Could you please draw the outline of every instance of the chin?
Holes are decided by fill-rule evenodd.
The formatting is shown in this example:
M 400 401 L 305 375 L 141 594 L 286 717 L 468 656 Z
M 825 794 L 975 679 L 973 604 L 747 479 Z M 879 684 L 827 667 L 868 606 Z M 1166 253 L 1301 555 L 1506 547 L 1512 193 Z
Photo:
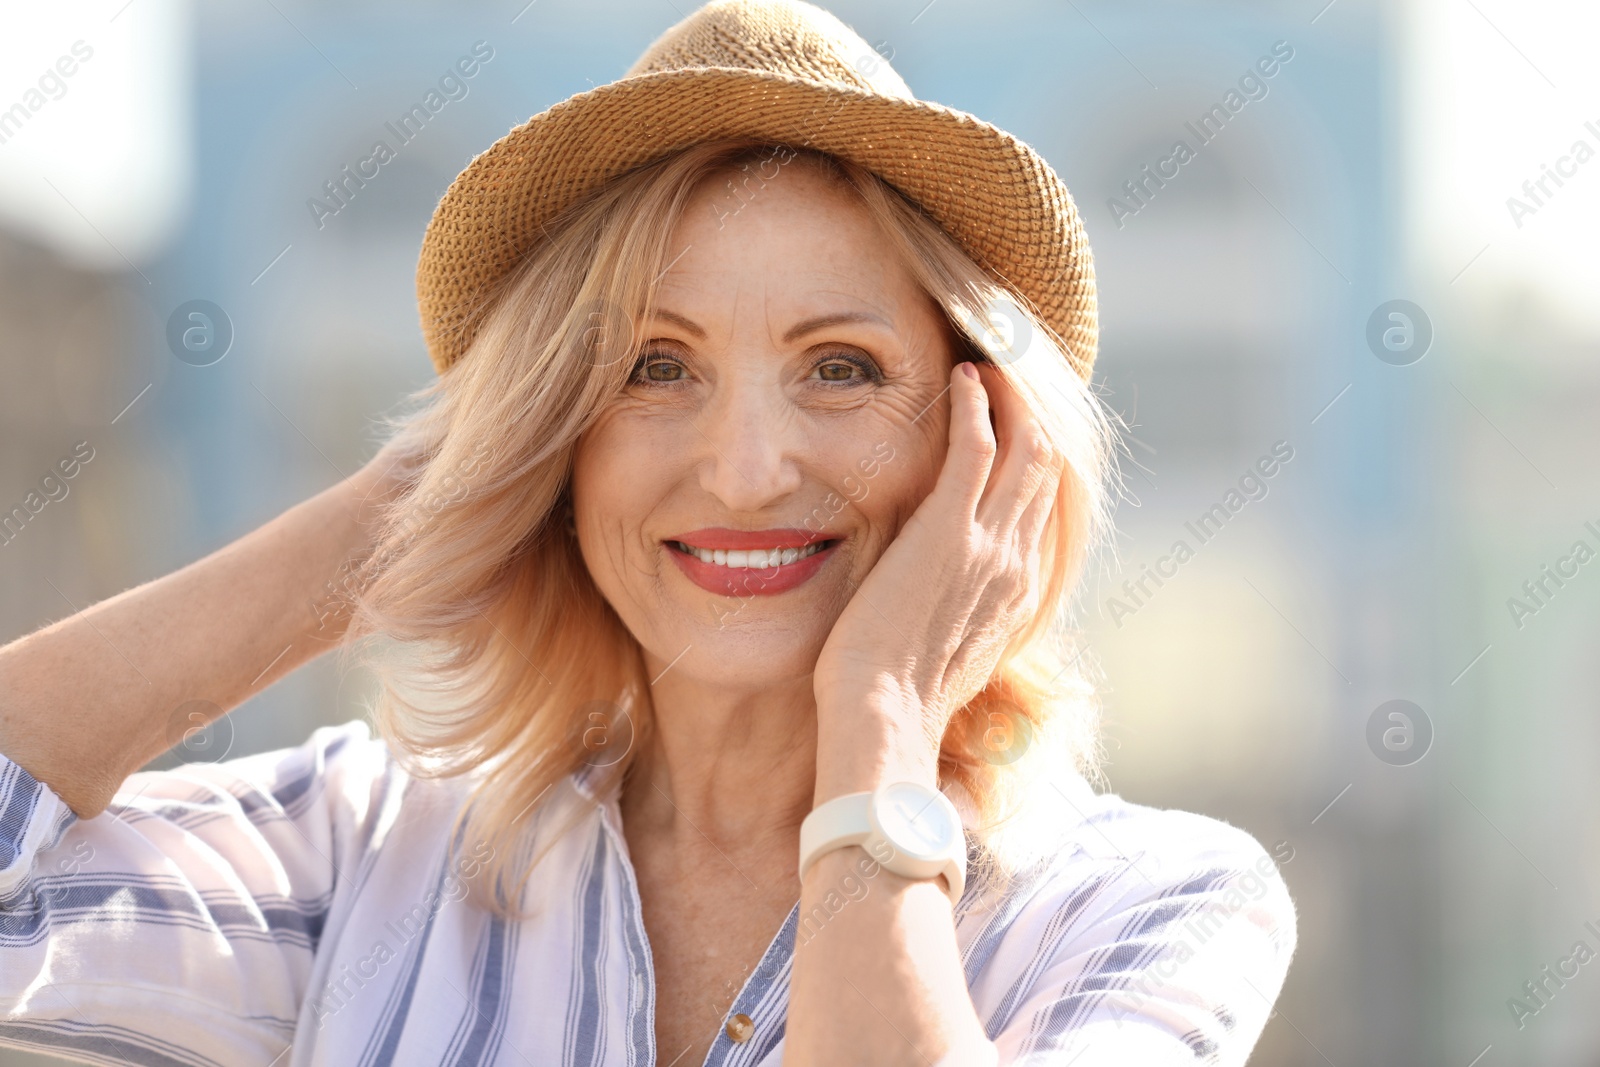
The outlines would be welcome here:
M 719 640 L 703 646 L 694 646 L 671 670 L 675 673 L 680 671 L 700 684 L 730 691 L 743 689 L 756 690 L 786 686 L 808 679 L 814 671 L 820 646 L 797 653 L 791 642 Z
M 706 598 L 706 602 L 685 606 L 678 626 L 653 628 L 662 636 L 649 645 L 663 666 L 656 669 L 659 676 L 671 663 L 670 672 L 692 678 L 701 684 L 738 689 L 779 686 L 810 677 L 837 613 L 826 613 L 814 604 L 779 605 L 784 598 L 729 598 Z

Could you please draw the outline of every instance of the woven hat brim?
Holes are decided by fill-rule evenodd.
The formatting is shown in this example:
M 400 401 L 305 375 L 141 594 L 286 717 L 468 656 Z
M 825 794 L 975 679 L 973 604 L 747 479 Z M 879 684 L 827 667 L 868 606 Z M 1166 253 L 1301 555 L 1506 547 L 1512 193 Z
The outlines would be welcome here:
M 974 116 L 941 105 L 744 68 L 701 67 L 634 76 L 569 97 L 511 131 L 469 163 L 441 198 L 423 239 L 416 280 L 422 328 L 435 368 L 442 373 L 470 346 L 484 310 L 506 278 L 542 238 L 542 225 L 616 176 L 686 146 L 710 140 L 747 137 L 813 148 L 855 161 L 880 176 L 927 210 L 978 263 L 1019 291 L 1068 346 L 1067 359 L 1087 380 L 1097 349 L 1096 287 L 1089 244 L 1072 197 L 1051 167 L 1027 144 Z

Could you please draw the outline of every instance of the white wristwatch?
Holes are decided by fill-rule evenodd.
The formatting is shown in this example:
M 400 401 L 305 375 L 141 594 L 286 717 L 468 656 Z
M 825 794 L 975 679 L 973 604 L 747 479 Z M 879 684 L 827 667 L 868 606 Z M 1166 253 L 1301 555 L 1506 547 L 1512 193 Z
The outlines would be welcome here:
M 942 792 L 917 783 L 906 781 L 887 784 L 874 791 L 848 794 L 831 799 L 814 809 L 802 822 L 800 837 L 800 875 L 803 880 L 810 866 L 820 855 L 839 847 L 860 845 L 887 870 L 911 879 L 931 879 L 943 876 L 952 905 L 958 901 L 964 891 L 967 853 L 959 812 Z

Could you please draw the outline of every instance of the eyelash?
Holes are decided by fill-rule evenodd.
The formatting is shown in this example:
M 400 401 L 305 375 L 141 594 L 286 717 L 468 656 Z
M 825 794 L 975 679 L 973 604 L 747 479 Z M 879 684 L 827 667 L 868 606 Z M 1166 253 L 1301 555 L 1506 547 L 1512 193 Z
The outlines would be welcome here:
M 861 371 L 864 377 L 833 381 L 824 380 L 826 384 L 845 386 L 880 383 L 883 379 L 882 372 L 871 358 L 846 350 L 836 350 L 825 353 L 818 357 L 812 367 L 813 372 L 829 363 L 846 363 Z M 639 357 L 630 380 L 631 384 L 649 387 L 668 387 L 680 384 L 681 380 L 671 381 L 652 380 L 645 376 L 646 369 L 652 364 L 666 362 L 687 369 L 682 360 L 664 350 L 647 348 Z

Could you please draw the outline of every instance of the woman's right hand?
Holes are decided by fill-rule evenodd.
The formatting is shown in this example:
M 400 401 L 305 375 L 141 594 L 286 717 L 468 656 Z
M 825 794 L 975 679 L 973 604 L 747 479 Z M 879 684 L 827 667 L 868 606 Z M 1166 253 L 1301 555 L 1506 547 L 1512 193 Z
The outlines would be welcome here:
M 392 444 L 356 473 L 197 562 L 118 594 L 0 648 L 0 751 L 50 787 L 82 818 L 101 812 L 127 776 L 184 739 L 199 723 L 219 716 L 342 640 L 349 614 L 338 598 L 342 582 L 370 553 L 385 504 L 403 489 L 408 465 Z

